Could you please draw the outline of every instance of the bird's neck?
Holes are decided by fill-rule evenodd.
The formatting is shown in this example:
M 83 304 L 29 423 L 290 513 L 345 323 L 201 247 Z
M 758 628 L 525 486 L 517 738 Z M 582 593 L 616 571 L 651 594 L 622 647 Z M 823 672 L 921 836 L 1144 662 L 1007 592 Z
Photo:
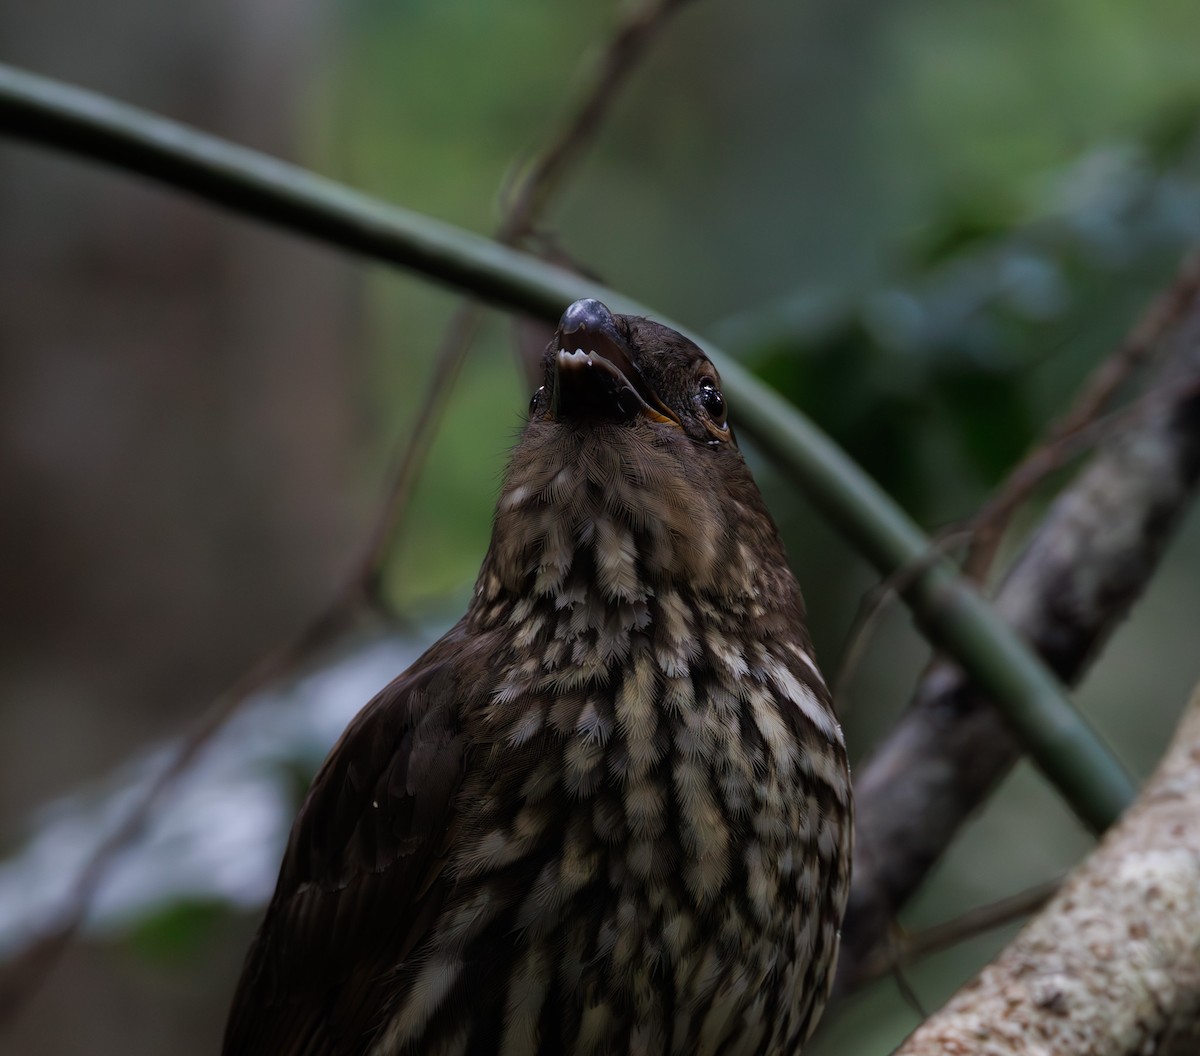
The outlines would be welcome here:
M 813 659 L 801 596 L 770 518 L 753 489 L 731 491 L 717 504 L 701 489 L 679 491 L 677 501 L 664 503 L 662 487 L 647 487 L 637 476 L 605 477 L 604 487 L 574 459 L 543 477 L 510 476 L 499 504 L 493 538 L 464 624 L 472 634 L 493 635 L 499 650 L 491 673 L 498 680 L 489 698 L 498 723 L 518 722 L 528 710 L 508 705 L 546 694 L 568 710 L 594 692 L 604 695 L 639 689 L 668 705 L 671 685 L 694 693 L 697 679 L 735 695 L 753 685 L 769 688 L 773 697 L 787 698 L 825 743 L 841 740 L 824 683 Z M 525 734 L 512 729 L 514 744 Z
M 796 722 L 804 721 L 822 743 L 840 743 L 840 735 L 805 626 L 803 602 L 770 519 L 761 507 L 747 511 L 743 524 L 695 511 L 669 527 L 632 505 L 613 505 L 611 491 L 582 490 L 571 503 L 548 501 L 547 492 L 508 488 L 498 510 L 496 530 L 464 625 L 474 635 L 493 636 L 498 645 L 488 712 L 511 743 L 518 743 L 539 724 L 521 725 L 542 712 L 515 703 L 541 697 L 558 701 L 555 713 L 567 728 L 586 728 L 590 693 L 616 707 L 621 693 L 632 693 L 682 714 L 670 701 L 693 699 L 699 685 L 722 687 L 729 699 L 758 687 L 772 700 L 787 699 Z M 698 568 L 712 571 L 702 577 L 688 572 Z
M 715 498 L 712 490 L 672 475 L 670 463 L 633 460 L 618 445 L 587 444 L 560 460 L 515 459 L 498 506 L 492 542 L 478 581 L 468 620 L 480 629 L 527 623 L 540 636 L 552 631 L 576 642 L 587 640 L 602 660 L 637 631 L 656 626 L 669 636 L 674 612 L 721 613 L 724 618 L 803 625 L 803 605 L 774 526 L 752 487 Z
M 573 568 L 591 572 L 599 597 L 619 603 L 639 598 L 662 584 L 685 584 L 705 594 L 744 595 L 769 584 L 757 582 L 760 568 L 773 580 L 778 567 L 791 579 L 782 546 L 747 467 L 735 449 L 725 449 L 722 457 L 700 457 L 692 442 L 670 443 L 658 434 L 641 435 L 619 425 L 594 425 L 584 429 L 550 428 L 532 421 L 509 466 L 497 509 L 492 540 L 481 581 L 490 575 L 506 591 L 553 596 L 564 588 Z

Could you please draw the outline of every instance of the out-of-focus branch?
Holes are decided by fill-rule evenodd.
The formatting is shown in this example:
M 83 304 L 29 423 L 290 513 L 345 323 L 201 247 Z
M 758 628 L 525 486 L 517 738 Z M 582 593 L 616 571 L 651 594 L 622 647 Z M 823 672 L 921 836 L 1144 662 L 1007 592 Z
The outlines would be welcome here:
M 1002 584 L 996 602 L 999 612 L 1068 685 L 1078 682 L 1088 664 L 1147 583 L 1174 528 L 1194 494 L 1200 473 L 1200 296 L 1193 296 L 1171 345 L 1171 351 L 1151 384 L 1157 392 L 1175 393 L 1174 401 L 1146 400 L 1144 414 L 1112 438 L 1055 503 Z M 1020 755 L 1017 743 L 981 688 L 951 662 L 938 661 L 923 678 L 912 705 L 876 752 L 857 771 L 858 834 L 851 901 L 845 925 L 837 991 L 841 995 L 855 986 L 894 917 L 967 818 L 982 803 Z
M 1145 1053 L 1191 1055 L 1200 1036 L 1200 807 L 1200 693 L 1198 689 L 1162 763 L 1136 803 L 1084 864 L 1074 871 L 1047 907 L 1000 955 L 909 1038 L 895 1056 L 1141 1056 Z

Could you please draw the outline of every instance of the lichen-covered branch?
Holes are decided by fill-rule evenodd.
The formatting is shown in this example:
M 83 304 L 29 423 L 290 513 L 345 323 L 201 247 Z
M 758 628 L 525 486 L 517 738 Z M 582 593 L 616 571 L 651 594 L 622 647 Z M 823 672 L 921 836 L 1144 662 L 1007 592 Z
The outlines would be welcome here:
M 1146 585 L 1200 479 L 1200 297 L 1194 296 L 1178 326 L 1169 354 L 1150 386 L 1156 395 L 1142 402 L 1142 414 L 1111 439 L 1054 504 L 1000 588 L 996 603 L 1001 615 L 1026 639 L 1065 683 L 1077 684 L 1094 655 Z M 877 946 L 886 939 L 895 913 L 913 893 L 957 831 L 1019 758 L 1018 746 L 984 692 L 957 666 L 939 661 L 924 678 L 907 713 L 856 775 L 859 826 L 852 897 L 844 931 L 838 993 L 853 989 Z
M 1198 689 L 1165 758 L 1136 804 L 1083 864 L 1073 873 L 1044 911 L 987 967 L 910 1037 L 895 1056 L 1132 1056 L 1195 1053 L 1200 1014 L 1200 696 Z

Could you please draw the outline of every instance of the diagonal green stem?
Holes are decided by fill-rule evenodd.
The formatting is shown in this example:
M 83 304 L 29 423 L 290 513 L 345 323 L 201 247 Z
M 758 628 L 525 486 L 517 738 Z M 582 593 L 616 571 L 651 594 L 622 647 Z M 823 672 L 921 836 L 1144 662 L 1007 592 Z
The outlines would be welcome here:
M 617 312 L 651 314 L 649 309 L 612 290 L 493 241 L 375 199 L 297 167 L 92 93 L 0 65 L 0 133 L 135 172 L 250 217 L 363 255 L 409 268 L 502 306 L 554 321 L 569 302 L 584 296 L 599 297 Z M 694 335 L 720 368 L 731 405 L 744 408 L 738 425 L 845 532 L 850 541 L 887 577 L 902 569 L 921 569 L 904 592 L 926 633 L 988 690 L 1033 758 L 1081 818 L 1097 831 L 1106 828 L 1133 798 L 1133 785 L 1119 763 L 1067 700 L 1057 680 L 883 491 L 803 415 L 725 354 Z M 686 329 L 654 313 L 661 322 L 687 333 Z

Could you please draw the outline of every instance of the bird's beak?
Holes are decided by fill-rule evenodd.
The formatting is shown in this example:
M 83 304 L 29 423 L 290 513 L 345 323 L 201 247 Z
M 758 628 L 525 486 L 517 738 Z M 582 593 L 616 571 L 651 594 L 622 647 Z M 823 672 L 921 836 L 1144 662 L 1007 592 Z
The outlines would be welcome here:
M 629 421 L 638 416 L 654 421 L 680 425 L 679 417 L 661 400 L 641 374 L 608 308 L 597 299 L 575 301 L 562 316 L 555 337 L 550 412 L 557 420 L 590 419 Z

